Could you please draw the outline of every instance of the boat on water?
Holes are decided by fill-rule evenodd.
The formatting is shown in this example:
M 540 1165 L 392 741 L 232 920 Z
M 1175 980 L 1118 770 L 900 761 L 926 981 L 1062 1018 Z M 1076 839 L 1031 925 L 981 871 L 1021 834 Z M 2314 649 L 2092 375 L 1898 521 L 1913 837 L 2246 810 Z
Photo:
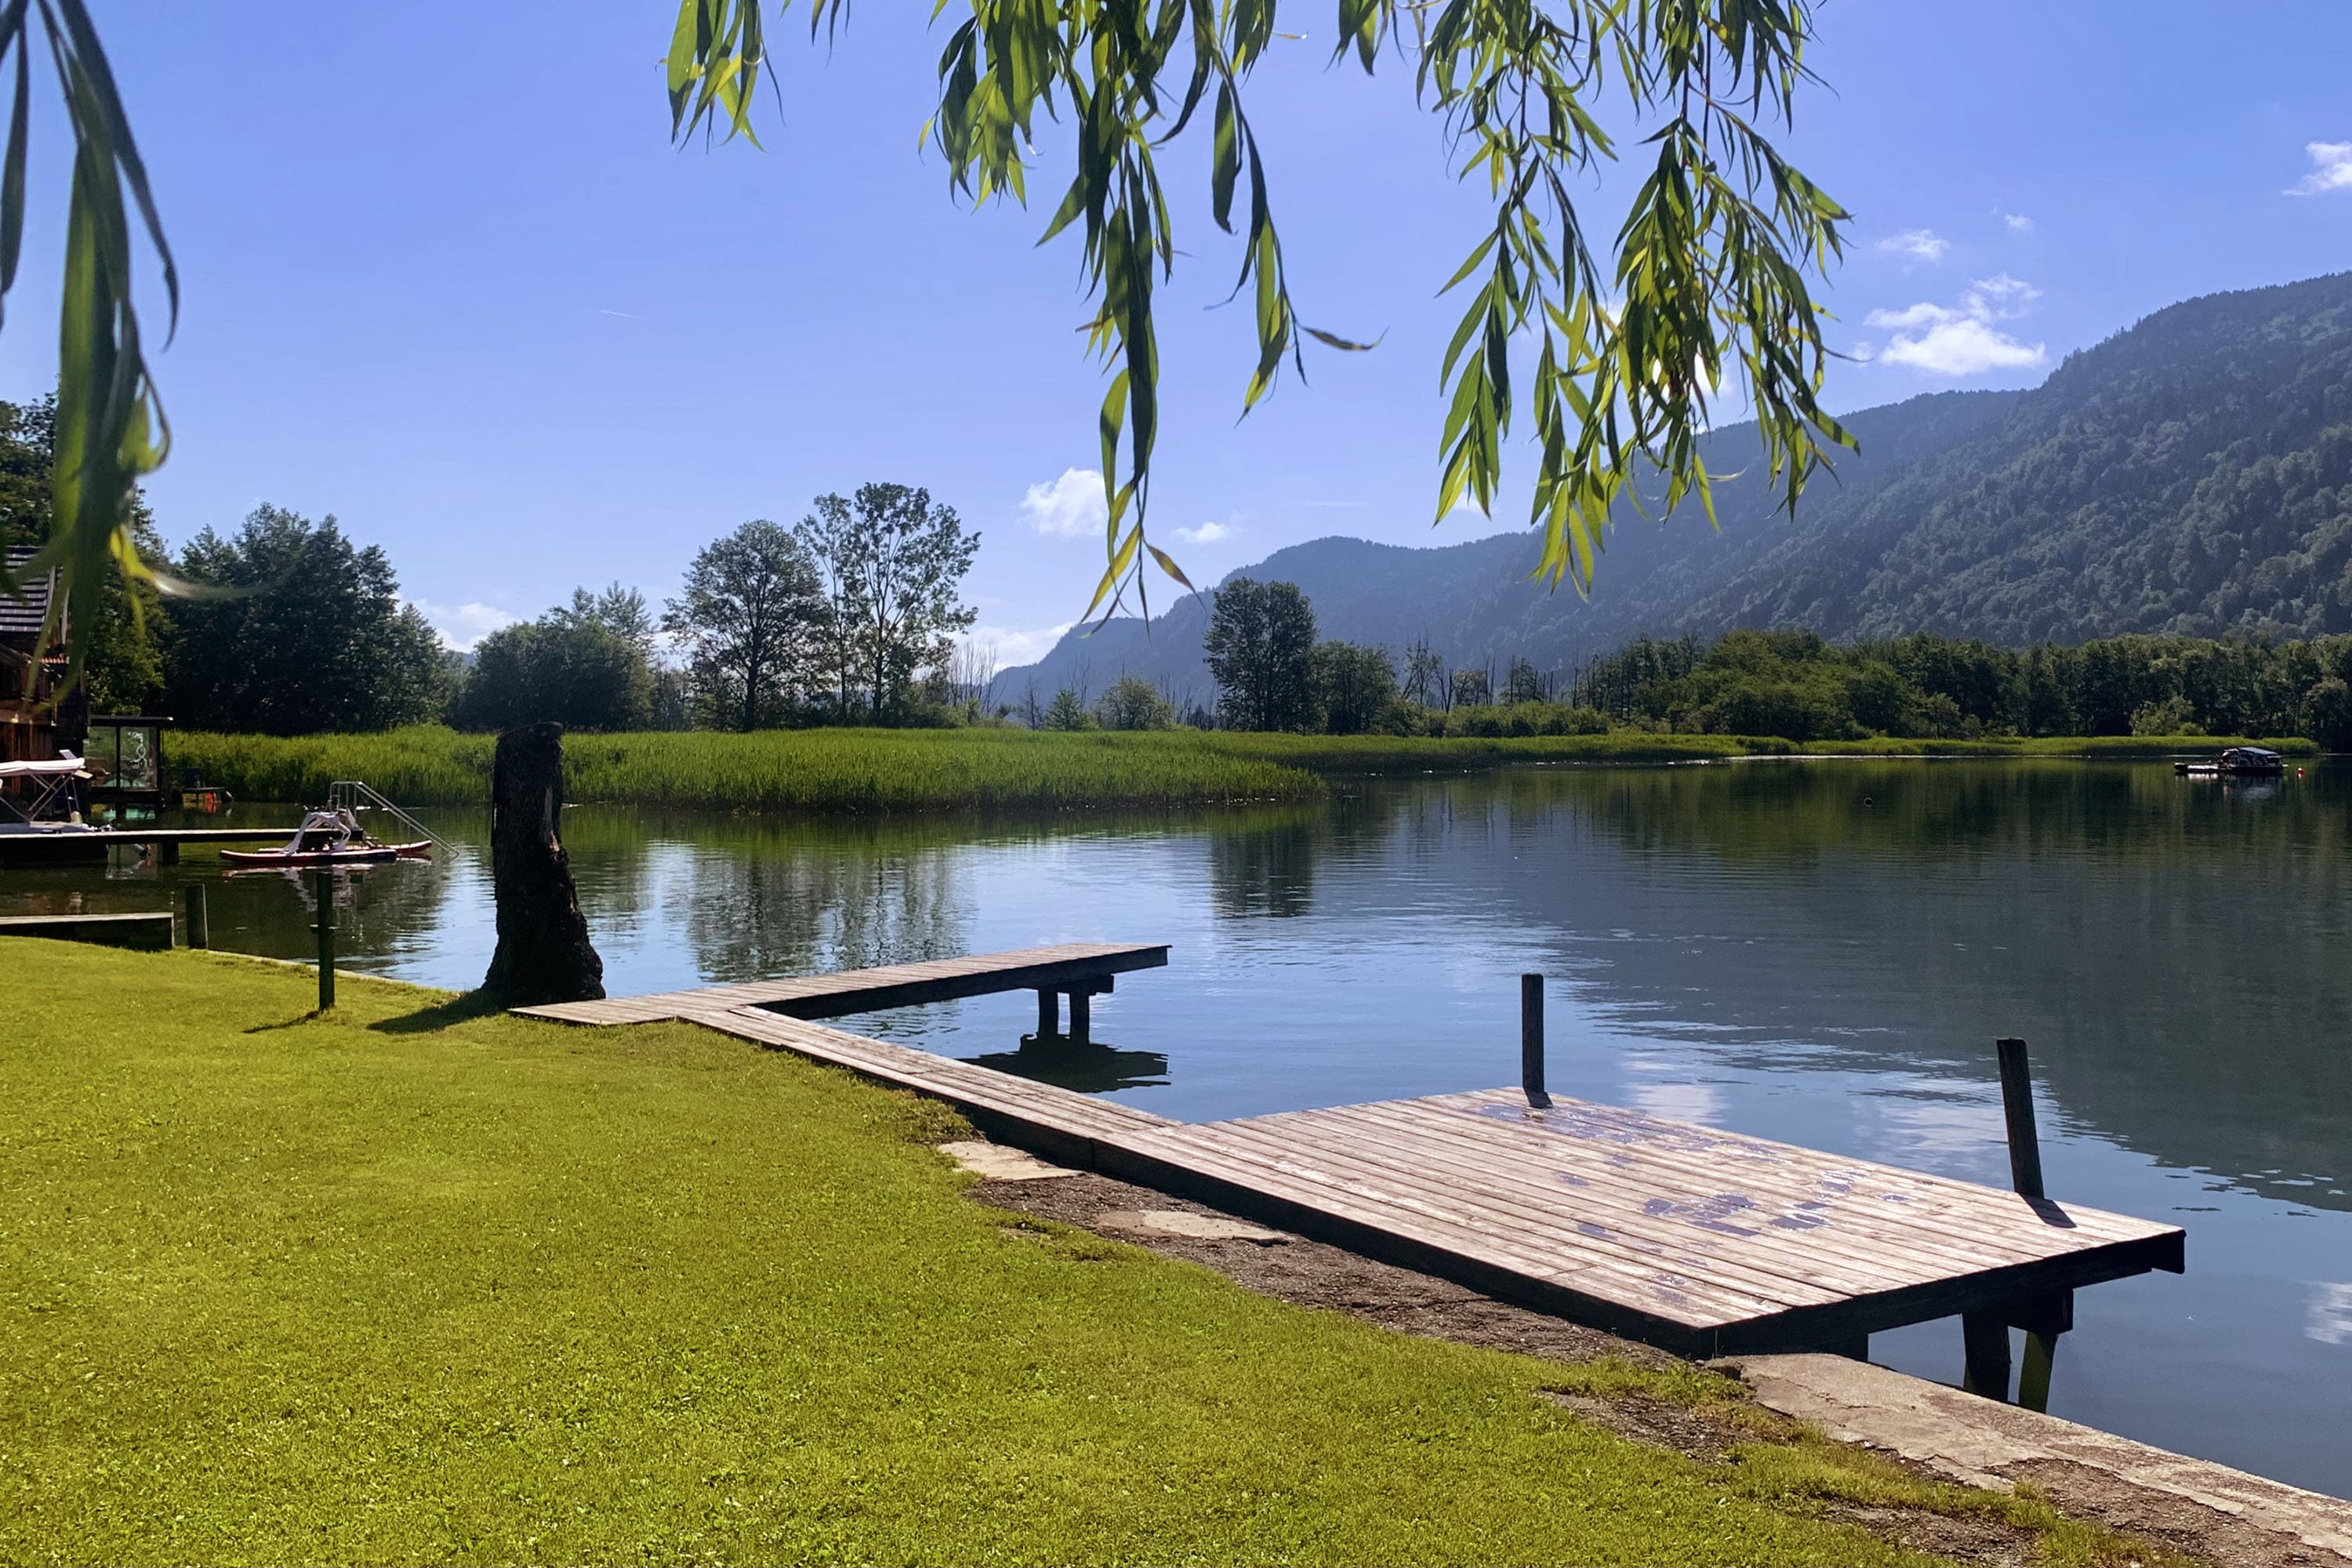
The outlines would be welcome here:
M 280 868 L 377 864 L 394 860 L 430 859 L 431 839 L 398 844 L 381 843 L 369 836 L 350 809 L 310 811 L 287 844 L 278 849 L 247 851 L 224 849 L 220 853 L 223 861 L 241 867 Z
M 2207 762 L 2181 761 L 2175 763 L 2177 774 L 2194 777 L 2275 777 L 2284 773 L 2284 760 L 2280 752 L 2260 746 L 2242 746 L 2225 749 L 2218 759 Z
M 0 834 L 35 836 L 71 836 L 93 833 L 98 829 L 82 819 L 75 801 L 75 786 L 94 777 L 82 758 L 63 752 L 55 759 L 0 762 Z

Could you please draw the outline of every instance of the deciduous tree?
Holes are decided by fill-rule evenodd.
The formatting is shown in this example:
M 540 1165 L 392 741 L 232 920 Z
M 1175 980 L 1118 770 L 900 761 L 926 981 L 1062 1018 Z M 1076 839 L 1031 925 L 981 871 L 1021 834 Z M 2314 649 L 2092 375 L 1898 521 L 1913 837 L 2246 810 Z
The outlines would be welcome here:
M 1315 714 L 1309 657 L 1315 642 L 1315 623 L 1309 602 L 1294 583 L 1262 583 L 1237 576 L 1217 590 L 1204 642 L 1205 663 L 1219 688 L 1218 718 L 1226 728 L 1252 731 L 1293 731 L 1311 728 Z
M 815 562 L 824 585 L 824 630 L 829 657 L 835 664 L 840 702 L 846 710 L 856 687 L 864 688 L 868 715 L 885 721 L 903 713 L 918 671 L 950 658 L 953 637 L 972 626 L 977 612 L 960 602 L 961 584 L 977 551 L 981 536 L 966 531 L 952 507 L 933 503 L 926 489 L 888 483 L 862 485 L 851 499 L 834 494 L 820 497 L 796 535 Z
M 824 613 L 817 569 L 805 546 L 789 531 L 768 520 L 753 520 L 698 552 L 686 573 L 681 596 L 667 602 L 662 625 L 683 651 L 695 690 L 715 722 L 747 731 L 781 721 L 816 670 L 814 657 Z

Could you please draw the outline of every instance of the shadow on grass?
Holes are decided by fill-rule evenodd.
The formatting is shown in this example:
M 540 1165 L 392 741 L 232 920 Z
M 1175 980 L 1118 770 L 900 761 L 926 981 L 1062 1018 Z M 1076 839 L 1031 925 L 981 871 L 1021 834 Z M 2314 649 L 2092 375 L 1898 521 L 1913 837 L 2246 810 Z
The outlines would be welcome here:
M 503 1000 L 491 993 L 477 989 L 408 1014 L 376 1021 L 365 1026 L 371 1031 L 393 1034 L 427 1033 L 477 1018 L 497 1015 L 506 1010 Z

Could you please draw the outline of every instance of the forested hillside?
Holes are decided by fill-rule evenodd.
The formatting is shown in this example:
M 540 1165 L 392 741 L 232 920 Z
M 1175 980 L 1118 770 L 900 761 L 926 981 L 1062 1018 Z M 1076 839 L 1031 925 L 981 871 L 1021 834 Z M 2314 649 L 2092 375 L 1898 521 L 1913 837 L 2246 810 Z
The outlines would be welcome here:
M 2200 299 L 2168 308 L 2065 362 L 2032 392 L 1929 395 L 1849 417 L 1864 447 L 1808 492 L 1794 521 L 1772 511 L 1770 493 L 1753 476 L 1723 490 L 1719 532 L 1692 510 L 1662 526 L 1629 514 L 1614 529 L 1590 602 L 1528 584 L 1534 542 L 1516 534 L 1424 551 L 1334 538 L 1285 549 L 1238 574 L 1297 583 L 1314 604 L 1320 636 L 1400 647 L 1423 635 L 1457 666 L 1522 658 L 1564 672 L 1642 634 L 1709 636 L 1738 627 L 1807 626 L 1836 640 L 1928 632 L 2017 647 L 2131 633 L 2280 637 L 2352 632 L 2352 273 Z M 1100 689 L 1124 670 L 1206 696 L 1199 653 L 1205 607 L 1186 600 L 1145 630 L 1131 620 L 1065 639 L 1042 664 L 999 676 L 998 700 L 1071 684 Z M 1735 426 L 1711 438 L 1708 464 L 1719 472 L 1749 467 L 1753 428 Z

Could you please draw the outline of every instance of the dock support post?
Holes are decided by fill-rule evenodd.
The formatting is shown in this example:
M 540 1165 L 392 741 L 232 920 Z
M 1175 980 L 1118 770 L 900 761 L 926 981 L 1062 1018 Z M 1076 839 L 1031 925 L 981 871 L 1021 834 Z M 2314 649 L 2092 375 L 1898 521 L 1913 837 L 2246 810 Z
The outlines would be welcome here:
M 205 886 L 200 883 L 191 883 L 184 889 L 185 921 L 185 945 L 192 950 L 205 950 L 209 946 L 207 893 Z
M 1963 1390 L 2000 1402 L 2008 1401 L 2011 1367 L 2011 1347 L 2008 1323 L 1999 1312 L 1969 1312 L 1962 1314 L 1965 1362 Z
M 1963 1314 L 1966 1390 L 2005 1402 L 2008 1398 L 2011 1364 L 2010 1327 L 2022 1328 L 2026 1333 L 2024 1356 L 2018 1382 L 2017 1404 L 2046 1414 L 2057 1337 L 2072 1327 L 2072 1292 L 2061 1291 L 2048 1297 L 2014 1303 L 2005 1311 Z M 2013 1190 L 2037 1206 L 2047 1202 L 2034 1115 L 2026 1042 L 2020 1037 L 2000 1037 L 1996 1047 Z
M 1090 994 L 1087 991 L 1075 989 L 1069 993 L 1069 1042 L 1074 1045 L 1091 1045 L 1090 1029 Z
M 334 954 L 334 917 L 330 871 L 322 867 L 313 874 L 318 916 L 316 929 L 318 939 L 318 1008 L 322 1012 L 332 1008 L 335 1003 Z
M 2050 1385 L 2055 1345 L 2055 1336 L 2028 1330 L 2019 1380 L 2017 1403 L 2021 1407 L 2043 1414 L 2047 1414 Z
M 1060 1024 L 1058 994 L 1053 990 L 1041 988 L 1036 992 L 1038 1009 L 1035 1038 L 1042 1043 L 1058 1035 Z
M 1522 974 L 1520 983 L 1521 1010 L 1522 1084 L 1525 1096 L 1531 1109 L 1549 1109 L 1551 1104 L 1545 1082 L 1545 1037 L 1543 975 L 1532 973 Z

